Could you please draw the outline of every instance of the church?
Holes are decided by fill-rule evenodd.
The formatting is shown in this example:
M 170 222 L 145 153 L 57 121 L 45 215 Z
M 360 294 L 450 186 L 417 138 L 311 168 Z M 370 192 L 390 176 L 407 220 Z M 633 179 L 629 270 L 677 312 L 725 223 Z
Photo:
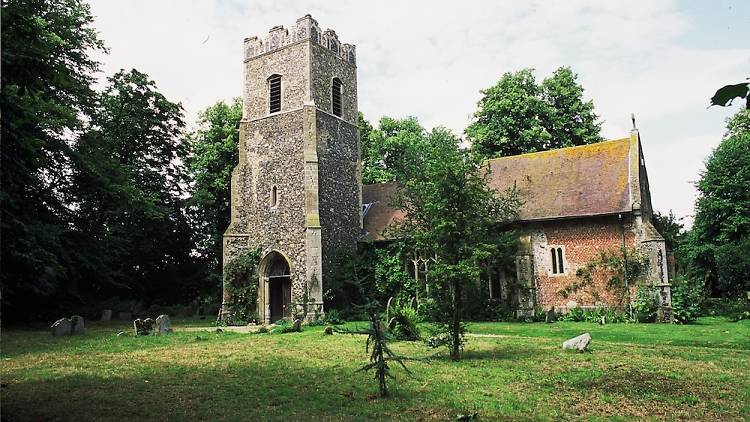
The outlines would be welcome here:
M 335 267 L 335 258 L 342 253 L 356 251 L 358 241 L 388 242 L 384 228 L 404 215 L 389 206 L 396 184 L 361 185 L 357 97 L 356 46 L 340 42 L 334 30 L 322 30 L 309 14 L 289 28 L 275 26 L 264 38 L 252 37 L 244 40 L 243 116 L 240 125 L 239 162 L 231 176 L 231 222 L 224 235 L 223 265 L 247 249 L 262 248 L 258 281 L 258 316 L 267 324 L 290 315 L 293 298 L 307 297 L 309 312 L 323 313 L 323 290 Z M 491 297 L 511 302 L 521 315 L 537 308 L 565 310 L 571 307 L 609 305 L 611 297 L 580 292 L 562 298 L 558 291 L 576 279 L 576 271 L 606 249 L 636 248 L 648 259 L 647 281 L 658 289 L 661 306 L 667 313 L 671 302 L 664 240 L 651 223 L 652 211 L 645 161 L 638 131 L 634 128 L 628 137 L 594 144 L 489 160 L 492 187 L 499 191 L 516 184 L 524 204 L 519 213 L 520 249 L 513 269 L 496 269 L 486 281 Z M 418 279 L 430 262 L 428 258 L 414 257 L 412 274 Z M 225 288 L 223 303 L 229 299 Z

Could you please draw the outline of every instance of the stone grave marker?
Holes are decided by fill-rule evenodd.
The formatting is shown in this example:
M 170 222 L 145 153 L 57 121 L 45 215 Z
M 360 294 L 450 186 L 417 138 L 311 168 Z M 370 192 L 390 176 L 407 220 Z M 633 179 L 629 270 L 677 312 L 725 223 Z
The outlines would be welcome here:
M 67 318 L 61 318 L 54 323 L 51 327 L 51 332 L 52 336 L 66 336 L 71 334 L 71 320 Z

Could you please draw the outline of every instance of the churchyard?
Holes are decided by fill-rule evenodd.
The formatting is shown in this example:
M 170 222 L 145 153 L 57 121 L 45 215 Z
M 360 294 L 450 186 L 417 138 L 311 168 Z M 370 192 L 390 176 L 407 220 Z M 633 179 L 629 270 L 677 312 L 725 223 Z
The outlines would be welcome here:
M 6 328 L 2 333 L 2 412 L 4 421 L 62 420 L 455 420 L 460 415 L 478 414 L 478 420 L 579 419 L 660 419 L 745 420 L 750 414 L 750 321 L 730 322 L 718 317 L 702 317 L 693 325 L 645 324 L 608 324 L 603 326 L 583 322 L 529 323 L 470 323 L 462 361 L 450 362 L 444 349 L 438 356 L 422 342 L 392 342 L 391 347 L 400 354 L 429 360 L 406 362 L 413 375 L 393 367 L 394 380 L 389 381 L 390 398 L 380 399 L 371 373 L 355 372 L 367 359 L 363 337 L 343 334 L 324 335 L 324 326 L 307 327 L 300 333 L 275 334 L 217 333 L 210 320 L 173 319 L 173 334 L 134 337 L 131 321 L 86 322 L 86 334 L 53 338 L 47 329 Z M 584 332 L 591 333 L 593 340 L 585 354 L 561 350 L 561 342 Z M 366 324 L 346 323 L 349 328 Z

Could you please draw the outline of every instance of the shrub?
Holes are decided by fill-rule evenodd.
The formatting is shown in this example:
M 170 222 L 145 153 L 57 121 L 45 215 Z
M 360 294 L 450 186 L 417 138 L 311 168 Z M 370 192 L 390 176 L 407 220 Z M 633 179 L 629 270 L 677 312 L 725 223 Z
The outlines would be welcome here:
M 325 322 L 325 323 L 333 325 L 339 325 L 344 323 L 345 321 L 341 315 L 340 311 L 336 309 L 331 309 L 327 311 L 324 318 Z
M 624 311 L 615 308 L 607 307 L 598 307 L 589 309 L 585 309 L 580 307 L 575 307 L 559 318 L 560 321 L 565 321 L 600 323 L 603 316 L 606 323 L 620 323 L 627 322 L 630 320 Z
M 295 332 L 301 332 L 301 327 L 297 329 L 291 320 L 284 318 L 274 323 L 276 325 L 270 331 L 270 333 L 275 334 L 281 334 Z
M 639 286 L 636 295 L 636 299 L 632 304 L 633 318 L 639 322 L 654 322 L 656 319 L 657 312 L 659 308 L 657 292 L 655 288 L 648 286 Z
M 395 306 L 393 306 L 391 319 L 388 323 L 391 330 L 396 339 L 400 340 L 413 341 L 419 340 L 422 337 L 420 331 L 417 325 L 420 321 L 416 310 L 408 304 L 402 304 L 398 301 Z
M 746 299 L 729 299 L 712 298 L 704 300 L 700 314 L 712 316 L 723 316 L 731 321 L 750 320 L 750 300 Z
M 233 259 L 225 266 L 224 273 L 225 286 L 229 296 L 229 300 L 227 305 L 229 314 L 227 324 L 232 325 L 244 325 L 250 322 L 259 319 L 256 312 L 258 292 L 258 266 L 261 252 L 259 248 L 246 251 Z
M 673 281 L 671 289 L 672 303 L 672 313 L 676 322 L 681 323 L 690 323 L 695 321 L 700 314 L 704 296 L 703 281 L 693 278 L 682 276 L 678 276 Z

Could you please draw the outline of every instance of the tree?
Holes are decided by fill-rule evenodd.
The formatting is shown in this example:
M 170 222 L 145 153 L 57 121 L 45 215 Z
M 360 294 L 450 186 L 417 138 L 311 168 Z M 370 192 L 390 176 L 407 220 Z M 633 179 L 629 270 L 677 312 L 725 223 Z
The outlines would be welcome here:
M 220 268 L 223 234 L 230 222 L 230 191 L 232 171 L 238 162 L 239 124 L 242 117 L 242 98 L 234 98 L 230 104 L 220 101 L 198 114 L 198 128 L 187 136 L 190 154 L 186 162 L 188 176 L 191 182 L 187 211 L 194 234 L 197 250 L 206 261 L 208 268 L 209 279 L 217 290 L 221 285 L 221 272 Z
M 146 75 L 136 70 L 119 72 L 108 80 L 108 85 L 99 98 L 100 105 L 92 119 L 92 129 L 81 138 L 76 150 L 81 170 L 77 173 L 76 226 L 90 240 L 89 247 L 99 249 L 101 262 L 95 276 L 100 294 L 120 294 L 172 302 L 193 298 L 198 288 L 202 274 L 190 254 L 192 247 L 191 233 L 184 212 L 185 182 L 183 164 L 188 150 L 181 133 L 184 127 L 181 105 L 168 100 L 158 91 L 155 83 Z
M 750 109 L 743 109 L 729 120 L 726 133 L 721 143 L 707 159 L 706 166 L 697 185 L 699 196 L 696 203 L 696 215 L 693 229 L 689 237 L 687 248 L 694 266 L 708 277 L 708 286 L 716 293 L 727 296 L 737 296 L 750 289 L 750 265 L 728 265 L 738 259 L 742 262 L 747 263 L 746 255 L 750 237 L 750 159 Z
M 513 73 L 505 73 L 496 85 L 482 91 L 483 96 L 478 103 L 478 109 L 474 115 L 474 121 L 467 127 L 466 133 L 476 154 L 489 158 L 541 151 L 557 148 L 600 142 L 600 126 L 592 101 L 584 102 L 583 97 L 583 87 L 577 83 L 577 75 L 569 68 L 562 66 L 540 84 L 537 83 L 532 69 L 526 69 Z
M 463 285 L 468 282 L 475 282 L 479 275 L 479 263 L 498 255 L 513 254 L 515 250 L 516 238 L 507 226 L 500 225 L 514 219 L 519 205 L 515 192 L 498 193 L 488 186 L 489 169 L 482 164 L 482 159 L 459 148 L 459 139 L 447 130 L 440 128 L 432 131 L 427 139 L 432 148 L 427 150 L 422 165 L 399 188 L 395 206 L 406 212 L 406 218 L 393 230 L 396 236 L 403 239 L 409 248 L 436 259 L 429 272 L 430 294 L 439 306 L 434 317 L 441 331 L 440 340 L 435 345 L 449 345 L 451 359 L 459 359 L 463 340 Z
M 657 211 L 653 212 L 653 224 L 659 233 L 664 237 L 667 249 L 674 251 L 676 250 L 685 234 L 684 230 L 684 226 L 681 222 L 681 218 L 676 217 L 671 209 L 668 214 L 664 215 Z
M 59 291 L 63 292 L 72 260 L 87 252 L 74 249 L 69 231 L 72 210 L 66 205 L 74 189 L 71 178 L 74 146 L 94 108 L 95 94 L 91 87 L 100 64 L 89 56 L 93 51 L 106 51 L 91 25 L 93 20 L 88 5 L 74 0 L 10 0 L 2 2 L 2 84 L 0 96 L 2 127 L 1 200 L 2 273 L 0 280 L 2 285 L 4 316 L 34 318 L 36 310 L 42 308 Z
M 366 128 L 360 135 L 362 142 L 362 181 L 366 184 L 406 180 L 418 168 L 429 145 L 426 141 L 426 132 L 414 116 L 401 119 L 382 117 L 377 129 L 373 129 L 363 118 L 360 122 L 360 127 Z M 365 134 L 366 138 L 361 137 Z

